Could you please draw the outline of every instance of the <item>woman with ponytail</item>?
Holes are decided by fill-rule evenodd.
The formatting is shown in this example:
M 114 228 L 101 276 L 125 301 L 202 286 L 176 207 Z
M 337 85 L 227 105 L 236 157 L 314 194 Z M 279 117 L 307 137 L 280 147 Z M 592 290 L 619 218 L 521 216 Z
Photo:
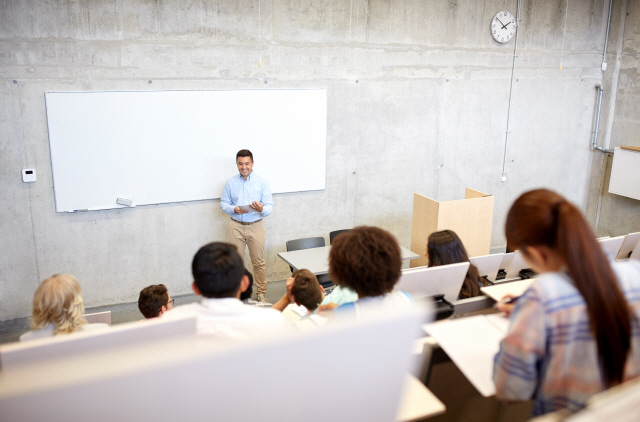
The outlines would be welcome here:
M 509 248 L 520 250 L 528 264 L 540 275 L 512 308 L 502 308 L 511 312 L 509 332 L 500 345 L 500 350 L 495 359 L 494 378 L 498 397 L 507 400 L 535 400 L 533 414 L 538 415 L 565 408 L 574 411 L 583 407 L 590 396 L 640 374 L 640 263 L 636 262 L 610 264 L 583 216 L 577 208 L 556 193 L 546 190 L 534 190 L 524 194 L 517 199 L 508 213 L 505 230 Z

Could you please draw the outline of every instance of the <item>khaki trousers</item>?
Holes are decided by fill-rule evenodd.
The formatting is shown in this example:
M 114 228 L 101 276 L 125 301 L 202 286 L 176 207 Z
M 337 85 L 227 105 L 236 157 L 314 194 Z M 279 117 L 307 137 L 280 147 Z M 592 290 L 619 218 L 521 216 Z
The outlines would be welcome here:
M 257 294 L 265 294 L 267 290 L 266 271 L 266 266 L 264 258 L 264 248 L 266 236 L 263 220 L 252 223 L 242 223 L 230 218 L 227 233 L 227 241 L 232 244 L 236 245 L 240 256 L 244 263 L 245 247 L 248 247 L 254 274 L 254 282 Z

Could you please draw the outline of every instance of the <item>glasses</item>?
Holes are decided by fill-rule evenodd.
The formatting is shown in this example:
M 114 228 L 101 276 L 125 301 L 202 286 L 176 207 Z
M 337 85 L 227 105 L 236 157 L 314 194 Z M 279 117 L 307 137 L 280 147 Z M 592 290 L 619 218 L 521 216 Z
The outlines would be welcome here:
M 174 301 L 176 299 L 172 299 L 170 300 L 169 300 L 167 304 L 171 304 L 173 307 Z

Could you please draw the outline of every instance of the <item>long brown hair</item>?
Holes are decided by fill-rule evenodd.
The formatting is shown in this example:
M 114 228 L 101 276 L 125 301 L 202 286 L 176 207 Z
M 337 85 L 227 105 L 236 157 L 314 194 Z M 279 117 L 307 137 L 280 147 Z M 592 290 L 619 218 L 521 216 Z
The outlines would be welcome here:
M 607 258 L 586 221 L 578 209 L 561 196 L 549 190 L 534 190 L 521 195 L 512 206 L 507 217 L 505 229 L 508 244 L 512 248 L 520 249 L 526 255 L 525 246 L 545 246 L 556 252 L 565 264 L 574 285 L 585 301 L 590 323 L 591 330 L 597 342 L 598 354 L 606 388 L 622 383 L 625 364 L 630 349 L 631 327 L 631 312 Z
M 470 262 L 468 256 L 467 252 L 462 242 L 455 232 L 451 230 L 445 230 L 432 233 L 429 237 L 427 247 L 427 254 L 429 261 L 428 266 L 431 267 L 466 262 Z M 479 283 L 484 286 L 488 284 L 479 275 L 477 268 L 471 263 L 459 294 L 461 298 L 468 298 L 480 295 L 480 290 Z

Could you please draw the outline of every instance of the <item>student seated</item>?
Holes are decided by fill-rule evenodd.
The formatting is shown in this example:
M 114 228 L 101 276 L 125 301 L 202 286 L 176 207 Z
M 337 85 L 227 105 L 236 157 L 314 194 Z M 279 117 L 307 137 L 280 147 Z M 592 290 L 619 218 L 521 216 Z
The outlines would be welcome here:
M 323 298 L 320 304 L 322 306 L 330 304 L 335 304 L 329 307 L 329 311 L 333 306 L 340 305 L 357 301 L 358 297 L 357 293 L 350 288 L 345 286 L 336 286 L 327 295 L 326 293 L 320 284 L 322 291 Z M 296 302 L 292 296 L 291 289 L 295 280 L 293 273 L 292 276 L 286 282 L 287 290 L 283 296 L 277 303 L 273 305 L 273 308 L 282 312 L 289 304 Z M 309 313 L 316 313 L 317 308 Z M 310 271 L 308 272 L 315 277 Z
M 319 283 L 315 275 L 306 269 L 301 269 L 296 271 L 292 274 L 293 282 L 291 286 L 291 293 L 292 301 L 299 305 L 305 306 L 309 314 L 313 313 L 324 300 L 324 288 Z
M 167 311 L 172 309 L 174 301 L 175 300 L 170 298 L 166 286 L 162 284 L 148 286 L 140 292 L 138 303 L 138 307 L 140 311 L 146 319 L 155 318 L 163 314 Z
M 363 316 L 371 312 L 384 311 L 391 311 L 415 306 L 410 295 L 404 292 L 393 292 L 394 287 L 400 277 L 402 264 L 400 248 L 394 237 L 388 232 L 377 227 L 361 226 L 342 234 L 334 239 L 329 257 L 329 276 L 338 286 L 347 287 L 356 292 L 358 296 L 357 301 L 339 306 L 333 303 L 321 306 L 320 312 L 335 309 L 335 314 Z
M 192 272 L 194 279 L 192 287 L 196 294 L 204 296 L 200 303 L 194 303 L 177 307 L 163 315 L 163 319 L 186 315 L 197 315 L 197 331 L 199 335 L 238 339 L 245 339 L 252 336 L 281 330 L 285 328 L 285 321 L 281 313 L 273 309 L 249 306 L 245 306 L 239 299 L 242 292 L 248 288 L 249 280 L 245 274 L 244 266 L 235 246 L 227 243 L 213 242 L 202 247 L 195 255 L 192 264 Z
M 240 299 L 244 304 L 253 306 L 266 307 L 271 307 L 273 304 L 266 302 L 262 302 L 251 299 L 253 291 L 253 276 L 245 267 L 244 274 L 249 280 L 249 286 L 245 291 L 240 294 Z
M 32 316 L 30 322 L 30 326 L 32 330 L 20 336 L 20 341 L 24 341 L 55 336 L 61 334 L 66 334 L 84 330 L 109 328 L 108 324 L 100 323 L 90 324 L 82 317 L 84 310 L 81 288 L 76 278 L 69 274 L 56 274 L 44 280 L 34 294 Z
M 445 230 L 432 233 L 428 238 L 427 249 L 427 256 L 429 260 L 428 266 L 432 267 L 452 264 L 464 262 L 470 262 L 465 248 L 462 242 L 456 233 L 451 230 Z M 481 294 L 480 288 L 489 284 L 486 280 L 479 276 L 477 268 L 471 263 L 469 267 L 459 294 L 459 298 L 463 299 L 478 296 Z
M 510 328 L 495 359 L 494 378 L 498 398 L 509 400 L 534 400 L 533 415 L 539 415 L 565 408 L 573 412 L 584 407 L 588 398 L 594 394 L 640 375 L 640 262 L 609 263 L 587 222 L 576 207 L 558 194 L 547 190 L 534 190 L 521 195 L 512 206 L 507 216 L 505 228 L 509 248 L 521 250 L 525 260 L 539 275 L 528 290 L 512 305 L 500 305 L 501 309 L 510 313 Z

